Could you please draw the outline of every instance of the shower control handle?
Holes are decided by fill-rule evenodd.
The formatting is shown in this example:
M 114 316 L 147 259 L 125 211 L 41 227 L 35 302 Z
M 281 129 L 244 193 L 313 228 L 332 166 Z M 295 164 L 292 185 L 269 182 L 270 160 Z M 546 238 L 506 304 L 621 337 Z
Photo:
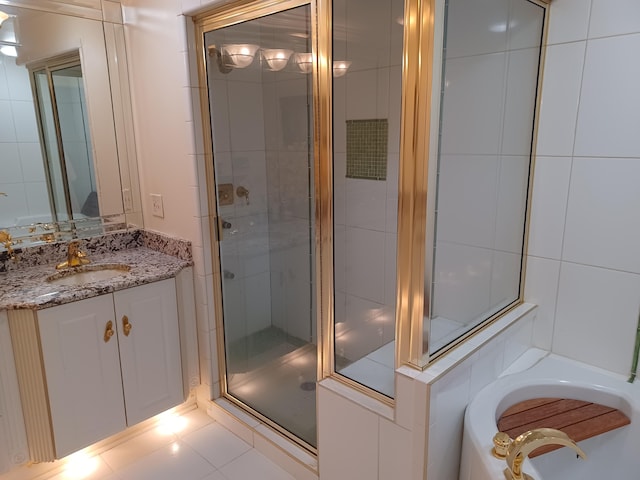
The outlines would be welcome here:
M 223 220 L 222 219 L 221 224 L 222 228 L 225 229 L 229 229 L 233 226 L 232 225 L 230 222 Z

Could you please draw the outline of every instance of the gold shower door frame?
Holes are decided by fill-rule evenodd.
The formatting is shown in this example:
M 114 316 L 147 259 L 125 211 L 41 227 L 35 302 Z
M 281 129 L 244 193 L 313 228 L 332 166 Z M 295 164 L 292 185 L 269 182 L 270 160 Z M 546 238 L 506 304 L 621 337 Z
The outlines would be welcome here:
M 332 97 L 332 0 L 242 0 L 220 6 L 194 17 L 204 143 L 208 148 L 204 156 L 208 193 L 216 191 L 207 87 L 206 54 L 203 38 L 206 32 L 244 22 L 300 6 L 311 5 L 313 72 L 315 236 L 315 287 L 317 302 L 317 349 L 318 363 L 317 380 L 332 377 L 380 401 L 393 405 L 393 400 L 335 372 L 334 352 L 333 191 Z M 396 338 L 396 367 L 404 364 L 421 370 L 426 364 L 422 342 L 425 275 L 425 242 L 427 222 L 427 182 L 431 104 L 432 70 L 434 50 L 434 12 L 436 0 L 405 0 L 402 81 L 402 99 L 398 218 Z M 217 331 L 223 333 L 222 284 L 219 249 L 217 200 L 214 194 L 208 194 L 208 216 L 212 246 L 213 287 Z M 219 374 L 222 395 L 251 413 L 285 437 L 294 441 L 313 453 L 318 451 L 228 393 L 227 386 L 224 337 L 217 334 Z

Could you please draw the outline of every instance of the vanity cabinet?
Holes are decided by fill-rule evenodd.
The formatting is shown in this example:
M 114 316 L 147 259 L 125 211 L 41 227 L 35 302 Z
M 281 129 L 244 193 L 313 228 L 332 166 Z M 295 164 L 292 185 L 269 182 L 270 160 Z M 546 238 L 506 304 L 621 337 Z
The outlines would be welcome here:
M 184 400 L 175 280 L 169 279 L 33 312 L 31 321 L 25 318 L 10 319 L 16 359 L 16 366 L 23 381 L 21 388 L 32 460 L 45 461 L 60 458 L 109 436 L 178 404 Z

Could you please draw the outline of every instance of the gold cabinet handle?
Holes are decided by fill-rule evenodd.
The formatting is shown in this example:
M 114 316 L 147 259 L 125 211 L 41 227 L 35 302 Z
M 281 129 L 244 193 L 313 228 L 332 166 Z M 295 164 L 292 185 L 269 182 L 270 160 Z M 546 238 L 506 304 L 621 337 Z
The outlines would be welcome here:
M 114 334 L 115 333 L 113 329 L 113 323 L 112 321 L 108 321 L 106 325 L 105 331 L 104 334 L 104 343 L 109 342 L 109 341 Z
M 132 329 L 132 325 L 129 321 L 128 317 L 126 315 L 122 317 L 122 319 L 123 331 L 125 336 L 129 336 L 130 333 Z

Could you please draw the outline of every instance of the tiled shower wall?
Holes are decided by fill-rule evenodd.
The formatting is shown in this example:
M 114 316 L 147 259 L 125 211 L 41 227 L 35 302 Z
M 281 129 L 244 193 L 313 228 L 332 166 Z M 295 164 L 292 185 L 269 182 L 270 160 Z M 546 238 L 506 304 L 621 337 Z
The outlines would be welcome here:
M 334 18 L 345 19 L 347 25 L 337 28 L 335 32 L 345 32 L 346 40 L 335 34 L 334 60 L 353 60 L 352 65 L 345 76 L 334 78 L 334 209 L 336 354 L 351 361 L 357 360 L 394 339 L 395 325 L 397 206 L 401 95 L 402 27 L 397 20 L 403 18 L 402 2 L 372 2 L 365 0 L 340 0 L 333 3 Z M 388 119 L 387 168 L 386 180 L 346 178 L 346 120 Z
M 526 285 L 526 300 L 540 305 L 535 337 L 536 344 L 560 354 L 625 375 L 629 374 L 640 305 L 640 190 L 637 185 L 640 180 L 640 64 L 637 60 L 640 49 L 640 3 L 633 0 L 557 0 L 552 3 L 540 117 Z
M 35 110 L 28 71 L 25 66 L 17 66 L 14 58 L 0 54 L 0 172 L 0 192 L 4 192 L 8 196 L 0 196 L 0 227 L 29 223 L 28 219 L 35 221 L 50 221 L 50 209 L 36 119 Z
M 440 124 L 436 237 L 432 315 L 464 324 L 474 324 L 518 298 L 526 198 L 537 80 L 537 69 L 543 19 L 542 8 L 525 0 L 495 1 L 450 1 L 448 6 L 442 87 L 443 95 Z

